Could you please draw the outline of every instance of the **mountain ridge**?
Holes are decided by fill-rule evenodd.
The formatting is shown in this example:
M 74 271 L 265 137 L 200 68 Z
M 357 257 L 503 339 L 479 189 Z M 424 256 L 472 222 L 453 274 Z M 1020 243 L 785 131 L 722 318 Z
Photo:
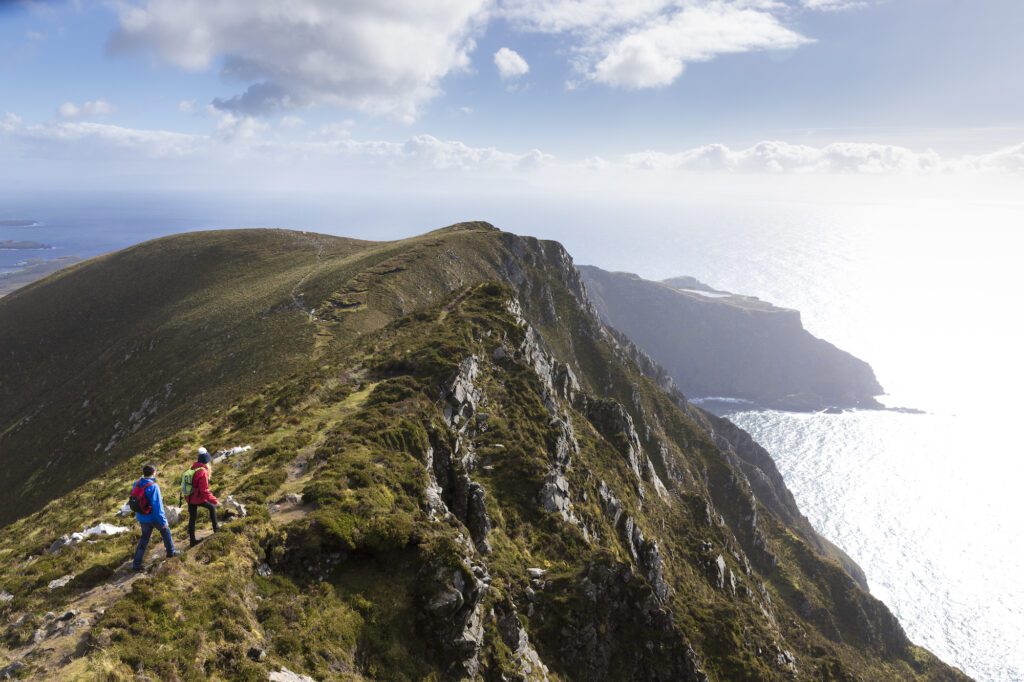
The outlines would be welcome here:
M 572 259 L 558 243 L 511 235 L 478 223 L 397 242 L 365 245 L 294 233 L 205 234 L 148 245 L 96 265 L 109 273 L 77 269 L 0 302 L 0 323 L 45 306 L 58 291 L 69 311 L 84 306 L 88 283 L 138 277 L 132 292 L 163 325 L 146 332 L 159 340 L 146 363 L 106 349 L 117 336 L 113 327 L 52 362 L 95 378 L 91 389 L 103 405 L 133 405 L 119 390 L 124 380 L 161 365 L 195 394 L 172 393 L 130 434 L 100 457 L 83 450 L 61 466 L 78 466 L 78 483 L 44 467 L 19 481 L 13 468 L 4 485 L 67 486 L 26 517 L 26 508 L 3 510 L 14 521 L 0 530 L 0 612 L 8 620 L 0 653 L 27 674 L 62 674 L 65 678 L 260 679 L 283 667 L 325 679 L 967 679 L 909 641 L 886 607 L 862 590 L 803 522 L 771 460 L 722 422 L 686 402 L 653 360 L 597 319 Z M 199 444 L 254 445 L 217 466 L 213 485 L 249 509 L 198 547 L 118 589 L 129 534 L 48 551 L 56 536 L 95 521 L 115 521 L 126 483 L 143 460 L 173 473 Z M 75 415 L 78 396 L 65 406 L 6 401 L 0 428 L 0 453 L 30 440 L 50 443 L 46 425 L 23 414 Z M 39 372 L 45 353 L 12 348 L 9 336 L 0 339 L 22 377 Z M 228 362 L 223 340 L 247 340 L 270 355 Z M 123 312 L 119 298 L 100 298 L 86 320 Z M 211 601 L 202 615 L 180 608 L 197 589 Z M 71 329 L 76 319 L 39 313 L 36 325 Z M 66 611 L 74 628 L 52 627 L 41 613 Z M 117 421 L 81 425 L 91 444 Z M 175 263 L 167 272 L 135 267 L 150 258 Z M 190 343 L 196 326 L 207 329 L 206 344 Z M 210 375 L 234 382 L 230 390 L 207 383 Z M 247 256 L 205 268 L 237 249 Z M 165 291 L 173 278 L 185 279 L 181 290 Z M 238 382 L 256 368 L 252 385 Z

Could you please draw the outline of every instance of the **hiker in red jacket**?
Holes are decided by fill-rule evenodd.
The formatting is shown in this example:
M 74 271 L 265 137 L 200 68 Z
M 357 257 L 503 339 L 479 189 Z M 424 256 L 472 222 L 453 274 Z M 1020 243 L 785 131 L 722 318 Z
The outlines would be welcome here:
M 219 503 L 217 499 L 210 490 L 210 456 L 205 447 L 199 447 L 197 461 L 191 465 L 192 475 L 192 491 L 187 498 L 189 518 L 188 527 L 190 546 L 194 547 L 198 542 L 195 534 L 195 530 L 198 508 L 208 509 L 214 533 L 218 530 L 218 524 L 216 508 Z

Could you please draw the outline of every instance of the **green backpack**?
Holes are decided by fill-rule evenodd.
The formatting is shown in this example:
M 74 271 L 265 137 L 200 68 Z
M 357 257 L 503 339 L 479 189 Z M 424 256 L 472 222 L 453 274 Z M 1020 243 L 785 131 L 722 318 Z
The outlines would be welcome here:
M 181 495 L 187 498 L 193 493 L 193 481 L 195 473 L 199 470 L 190 468 L 184 472 L 181 477 Z

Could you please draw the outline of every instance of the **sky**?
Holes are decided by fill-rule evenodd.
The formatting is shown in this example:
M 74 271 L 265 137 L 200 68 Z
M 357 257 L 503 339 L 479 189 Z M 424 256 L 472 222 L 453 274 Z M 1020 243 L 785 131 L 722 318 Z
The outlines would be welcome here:
M 1024 178 L 1024 1 L 1007 0 L 376 0 L 0 0 L 0 180 L 9 192 L 170 189 L 235 192 L 441 192 L 479 196 L 523 190 L 547 192 L 674 191 L 693 185 L 737 192 L 766 187 L 764 177 L 790 177 L 767 187 L 818 187 L 823 177 L 831 188 L 856 187 L 855 177 L 873 177 L 877 188 L 903 187 L 909 178 L 930 178 L 941 194 L 953 183 L 1011 197 Z

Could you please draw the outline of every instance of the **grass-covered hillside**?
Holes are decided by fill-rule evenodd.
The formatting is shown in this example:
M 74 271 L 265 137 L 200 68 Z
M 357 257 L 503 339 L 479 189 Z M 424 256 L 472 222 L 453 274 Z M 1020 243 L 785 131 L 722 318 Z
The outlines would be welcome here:
M 151 382 L 118 353 L 101 353 L 104 326 L 84 330 L 83 352 L 50 360 L 4 335 L 2 349 L 23 358 L 15 370 L 27 379 L 45 366 L 48 391 L 15 407 L 13 393 L 4 395 L 6 416 L 22 425 L 0 442 L 5 463 L 15 455 L 35 465 L 6 473 L 5 485 L 55 491 L 32 499 L 42 508 L 0 529 L 0 673 L 27 679 L 176 680 L 266 680 L 286 669 L 319 680 L 957 680 L 965 678 L 910 642 L 886 607 L 862 590 L 801 516 L 769 458 L 739 430 L 687 405 L 642 353 L 598 323 L 568 256 L 558 244 L 517 237 L 474 222 L 394 244 L 368 244 L 281 232 L 209 233 L 162 240 L 69 271 L 0 302 L 0 328 L 16 312 L 49 330 L 65 322 L 42 311 L 53 301 L 67 316 L 80 307 L 94 316 L 123 315 L 137 342 L 144 340 L 143 316 L 158 339 L 143 368 L 195 388 L 187 396 L 172 390 L 151 416 L 102 455 L 89 449 L 59 452 L 26 409 L 74 411 L 56 377 L 107 405 L 122 405 L 135 384 Z M 102 523 L 132 525 L 116 515 L 141 462 L 156 462 L 170 504 L 174 479 L 201 443 L 212 449 L 251 445 L 214 466 L 213 491 L 246 508 L 200 544 L 171 560 L 155 542 L 144 576 L 125 571 L 135 532 L 54 544 L 59 537 Z M 125 266 L 139 258 L 160 274 L 160 253 L 212 263 L 208 248 L 231 262 L 169 292 L 171 277 Z M 206 324 L 208 344 L 187 342 L 171 321 Z M 84 277 L 112 293 L 106 307 L 83 287 L 60 283 Z M 53 430 L 102 433 L 98 417 L 89 426 L 63 421 Z M 116 288 L 102 273 L 107 266 L 138 280 Z M 45 463 L 59 454 L 73 475 L 64 476 Z M 232 259 L 249 252 L 248 268 Z M 184 549 L 184 528 L 173 529 Z

